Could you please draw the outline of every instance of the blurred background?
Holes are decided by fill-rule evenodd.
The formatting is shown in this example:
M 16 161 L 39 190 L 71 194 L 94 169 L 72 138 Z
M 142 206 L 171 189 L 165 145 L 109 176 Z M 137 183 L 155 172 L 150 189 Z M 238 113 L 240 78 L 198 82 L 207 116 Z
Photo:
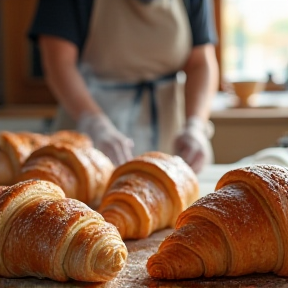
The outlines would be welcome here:
M 212 141 L 215 154 L 215 163 L 231 163 L 267 147 L 275 146 L 278 138 L 286 134 L 288 129 L 288 0 L 213 0 L 219 42 L 217 46 L 217 57 L 220 69 L 220 80 L 219 92 L 212 105 L 211 121 L 214 123 L 216 132 Z M 49 132 L 50 123 L 55 114 L 57 104 L 53 96 L 43 81 L 39 54 L 37 47 L 33 47 L 27 39 L 27 32 L 38 0 L 0 0 L 0 130 L 29 130 L 39 132 Z M 266 84 L 247 92 L 241 85 L 238 96 L 233 82 L 258 82 Z M 239 100 L 241 92 L 249 94 L 249 101 L 242 108 Z
M 268 74 L 273 75 L 273 80 L 279 84 L 287 83 L 288 75 L 288 1 L 284 0 L 277 0 L 273 1 L 267 0 L 223 0 L 222 37 L 223 43 L 222 58 L 223 72 L 225 77 L 231 80 L 252 79 L 267 80 Z

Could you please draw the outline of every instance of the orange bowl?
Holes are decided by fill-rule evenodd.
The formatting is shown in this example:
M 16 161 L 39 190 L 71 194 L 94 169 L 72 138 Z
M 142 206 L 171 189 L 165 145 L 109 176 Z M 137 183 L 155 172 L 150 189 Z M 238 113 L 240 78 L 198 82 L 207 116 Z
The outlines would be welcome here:
M 265 82 L 255 81 L 238 81 L 236 82 L 231 82 L 232 87 L 236 96 L 238 97 L 239 101 L 239 107 L 250 107 L 251 105 L 251 101 L 252 95 L 255 101 L 255 96 L 260 92 L 264 90 L 265 86 Z

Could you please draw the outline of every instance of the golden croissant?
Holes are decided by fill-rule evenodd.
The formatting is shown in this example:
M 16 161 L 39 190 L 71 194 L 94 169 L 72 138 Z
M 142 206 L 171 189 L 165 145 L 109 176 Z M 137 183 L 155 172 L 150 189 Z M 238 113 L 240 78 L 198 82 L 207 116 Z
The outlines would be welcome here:
M 181 213 L 177 221 L 176 230 L 162 242 L 157 253 L 148 258 L 147 269 L 150 275 L 157 278 L 176 279 L 198 277 L 202 275 L 206 277 L 219 276 L 238 276 L 253 273 L 260 273 L 273 272 L 278 275 L 288 276 L 288 169 L 274 165 L 262 165 L 258 164 L 230 171 L 223 175 L 216 185 L 215 193 L 211 193 L 197 201 L 187 209 Z
M 112 280 L 124 268 L 127 258 L 127 249 L 116 228 L 105 220 L 101 215 L 78 200 L 66 198 L 64 193 L 60 187 L 50 182 L 38 180 L 29 180 L 7 187 L 1 187 L 0 193 L 0 275 L 9 278 L 14 278 L 30 276 L 41 278 L 48 278 L 59 281 L 66 281 L 70 279 L 93 282 Z
M 26 132 L 16 132 L 2 131 L 0 134 L 0 185 L 8 185 L 15 184 L 15 177 L 17 177 L 23 164 L 30 154 L 41 147 L 48 145 L 48 144 L 61 142 L 73 144 L 74 146 L 81 147 L 92 147 L 92 143 L 91 139 L 87 136 L 73 131 L 63 130 L 50 135 L 46 135 L 38 133 Z
M 122 239 L 136 239 L 148 237 L 153 232 L 168 227 L 174 227 L 178 215 L 198 198 L 199 193 L 197 178 L 192 170 L 180 157 L 168 155 L 160 152 L 148 152 L 116 168 L 113 173 L 109 181 L 100 206 L 97 211 L 102 214 L 105 220 L 115 225 L 119 231 Z
M 103 153 L 92 147 L 78 148 L 66 143 L 54 143 L 35 150 L 26 160 L 22 166 L 17 181 L 22 181 L 30 179 L 39 179 L 53 182 L 62 188 L 65 193 L 66 197 L 77 199 L 94 208 L 98 207 L 102 198 L 104 192 L 109 179 L 114 169 L 114 166 L 108 157 L 106 157 Z
M 15 176 L 19 174 L 21 166 L 32 151 L 36 149 L 49 143 L 49 137 L 40 134 L 27 132 L 23 132 L 13 133 L 15 132 L 2 131 L 0 135 L 0 185 L 9 185 L 13 183 Z
M 56 143 L 65 143 L 73 145 L 75 147 L 82 148 L 93 147 L 93 142 L 89 136 L 85 134 L 80 133 L 76 131 L 70 130 L 62 130 L 55 132 L 52 134 L 50 134 L 50 142 L 51 144 Z

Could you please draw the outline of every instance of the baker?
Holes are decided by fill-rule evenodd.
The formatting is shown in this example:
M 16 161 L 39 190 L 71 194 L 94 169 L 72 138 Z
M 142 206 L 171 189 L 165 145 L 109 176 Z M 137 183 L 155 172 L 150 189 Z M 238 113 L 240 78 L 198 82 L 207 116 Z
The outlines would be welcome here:
M 209 117 L 211 101 L 218 87 L 218 68 L 215 53 L 215 44 L 217 40 L 214 24 L 213 7 L 210 0 L 116 0 L 40 0 L 28 36 L 39 45 L 44 76 L 59 105 L 59 110 L 54 125 L 54 130 L 75 129 L 88 134 L 92 139 L 96 148 L 104 153 L 117 165 L 121 164 L 135 156 L 147 151 L 158 150 L 166 153 L 179 155 L 198 173 L 206 163 L 213 161 L 213 153 L 209 139 L 212 133 L 209 124 Z

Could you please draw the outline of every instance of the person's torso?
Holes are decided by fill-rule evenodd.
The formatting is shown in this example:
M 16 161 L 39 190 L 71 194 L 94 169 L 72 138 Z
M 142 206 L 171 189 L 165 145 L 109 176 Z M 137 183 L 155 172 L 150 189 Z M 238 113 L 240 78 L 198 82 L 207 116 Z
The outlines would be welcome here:
M 138 0 L 97 0 L 94 5 L 90 22 L 90 27 L 88 35 L 81 60 L 84 65 L 89 65 L 95 76 L 104 79 L 109 79 L 119 81 L 138 81 L 154 79 L 182 68 L 190 52 L 192 39 L 188 17 L 184 6 L 183 1 L 163 0 L 155 0 L 148 4 L 145 4 Z

